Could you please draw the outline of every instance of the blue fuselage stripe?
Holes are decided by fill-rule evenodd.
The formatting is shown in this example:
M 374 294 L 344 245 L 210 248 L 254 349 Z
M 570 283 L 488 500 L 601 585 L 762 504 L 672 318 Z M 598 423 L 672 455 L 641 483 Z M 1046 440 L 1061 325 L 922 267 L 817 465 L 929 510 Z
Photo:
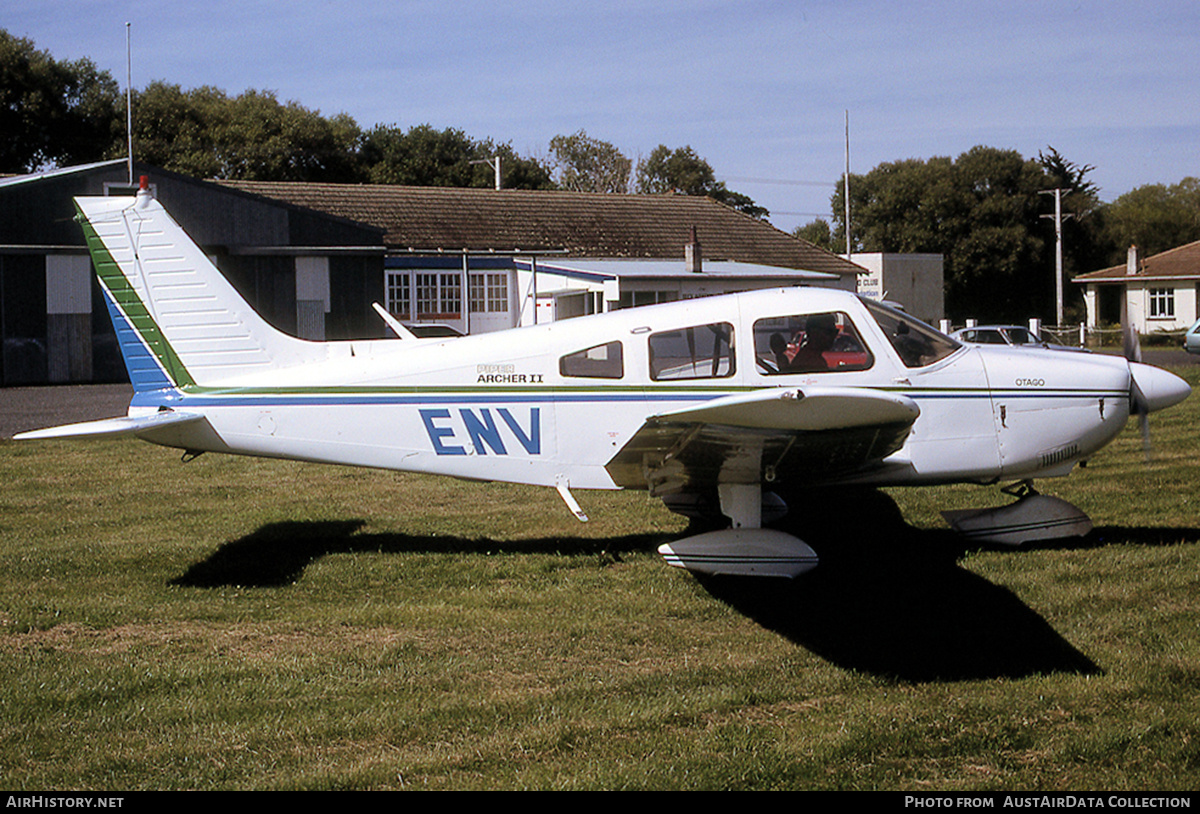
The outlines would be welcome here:
M 715 391 L 710 393 L 657 391 L 637 393 L 605 393 L 601 391 L 582 393 L 492 393 L 481 391 L 415 393 L 411 392 L 345 393 L 306 393 L 299 391 L 254 394 L 234 391 L 224 394 L 193 394 L 173 389 L 136 393 L 134 406 L 151 406 L 168 405 L 174 408 L 320 406 L 489 404 L 583 404 L 673 402 L 701 402 L 733 394 L 738 391 Z M 1125 398 L 1129 394 L 1119 391 L 1040 391 L 1008 390 L 1004 391 L 950 391 L 904 392 L 905 396 L 917 402 L 933 400 L 1072 399 Z

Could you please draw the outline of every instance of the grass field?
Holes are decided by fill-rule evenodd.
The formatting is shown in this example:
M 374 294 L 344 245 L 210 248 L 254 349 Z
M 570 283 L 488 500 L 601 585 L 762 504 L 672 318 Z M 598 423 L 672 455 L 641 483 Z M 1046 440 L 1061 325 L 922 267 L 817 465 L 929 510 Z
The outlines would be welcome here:
M 1089 539 L 1019 551 L 966 550 L 944 528 L 938 510 L 1002 503 L 993 488 L 961 487 L 822 496 L 806 508 L 806 537 L 822 556 L 822 567 L 794 581 L 699 580 L 662 564 L 653 548 L 683 531 L 684 522 L 641 493 L 581 493 L 591 523 L 579 524 L 553 491 L 211 455 L 181 465 L 176 452 L 134 442 L 0 443 L 0 787 L 11 789 L 713 789 L 1188 790 L 1200 787 L 1200 467 L 1200 395 L 1154 418 L 1155 458 L 1146 464 L 1135 424 L 1085 469 L 1039 486 L 1089 511 L 1098 527 Z M 1197 367 L 1179 371 L 1197 385 Z

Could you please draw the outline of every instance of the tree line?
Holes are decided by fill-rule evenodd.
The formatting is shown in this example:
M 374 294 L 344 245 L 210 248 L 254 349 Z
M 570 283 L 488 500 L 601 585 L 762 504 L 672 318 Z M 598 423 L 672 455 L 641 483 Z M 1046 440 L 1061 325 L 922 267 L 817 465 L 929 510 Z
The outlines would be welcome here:
M 520 156 L 511 144 L 473 138 L 460 130 L 423 124 L 407 128 L 380 124 L 365 130 L 347 114 L 326 117 L 295 102 L 282 102 L 270 91 L 248 90 L 235 97 L 209 86 L 189 89 L 158 80 L 132 93 L 132 139 L 138 160 L 200 178 L 394 184 L 426 186 L 489 187 L 495 182 L 491 163 L 499 158 L 503 188 L 707 195 L 755 217 L 765 217 L 769 212 L 717 180 L 710 165 L 689 147 L 671 149 L 661 144 L 636 166 L 614 146 L 580 131 L 552 138 L 548 158 Z M 29 41 L 0 30 L 0 130 L 6 137 L 0 145 L 0 172 L 18 173 L 122 157 L 127 154 L 126 99 L 115 80 L 89 60 L 59 61 Z
M 1063 189 L 1065 267 L 1068 276 L 1122 263 L 1131 242 L 1146 256 L 1200 239 L 1200 180 L 1190 177 L 1173 185 L 1149 184 L 1104 204 L 1089 176 L 1094 167 L 1073 163 L 1051 147 L 1032 159 L 1011 150 L 980 146 L 958 156 L 888 162 L 850 178 L 851 248 L 854 252 L 940 253 L 945 259 L 947 315 L 1010 320 L 1053 316 L 1054 227 L 1052 190 Z M 158 80 L 133 93 L 133 148 L 139 161 L 202 178 L 475 187 L 494 185 L 493 161 L 499 158 L 504 188 L 568 190 L 609 193 L 672 193 L 708 196 L 756 218 L 767 218 L 770 212 L 716 179 L 713 168 L 691 148 L 660 145 L 635 163 L 613 145 L 581 131 L 552 138 L 547 157 L 522 156 L 508 143 L 474 138 L 452 127 L 377 125 L 366 130 L 347 114 L 328 117 L 266 91 L 248 90 L 235 97 L 213 87 L 189 89 Z M 126 156 L 126 99 L 115 79 L 86 59 L 62 62 L 25 39 L 0 32 L 0 172 L 18 173 Z M 846 249 L 842 180 L 831 198 L 831 217 L 800 226 L 794 234 L 838 254 Z M 1078 290 L 1068 285 L 1073 319 L 1083 310 Z
M 954 158 L 912 159 L 883 163 L 865 174 L 849 176 L 852 252 L 941 253 L 944 257 L 946 308 L 948 316 L 1020 321 L 1035 316 L 1050 320 L 1054 315 L 1055 226 L 1053 190 L 1062 190 L 1064 273 L 1067 278 L 1124 263 L 1129 245 L 1134 244 L 1143 258 L 1200 239 L 1200 180 L 1191 176 L 1174 185 L 1151 184 L 1137 188 L 1105 204 L 1089 175 L 1095 168 L 1070 161 L 1051 147 L 1034 158 L 1025 158 L 1017 151 L 978 146 Z M 832 219 L 817 219 L 796 229 L 796 235 L 836 252 L 845 252 L 844 178 L 831 198 Z M 1068 322 L 1082 319 L 1082 291 L 1067 285 Z

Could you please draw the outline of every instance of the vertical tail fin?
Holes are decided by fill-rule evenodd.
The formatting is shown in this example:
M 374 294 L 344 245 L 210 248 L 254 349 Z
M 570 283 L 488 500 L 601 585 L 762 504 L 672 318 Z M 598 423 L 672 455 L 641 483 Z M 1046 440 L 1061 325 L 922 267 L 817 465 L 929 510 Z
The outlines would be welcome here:
M 134 198 L 75 198 L 79 216 L 135 391 L 224 383 L 263 371 L 326 358 L 322 344 L 303 341 L 278 331 L 259 316 L 145 188 Z

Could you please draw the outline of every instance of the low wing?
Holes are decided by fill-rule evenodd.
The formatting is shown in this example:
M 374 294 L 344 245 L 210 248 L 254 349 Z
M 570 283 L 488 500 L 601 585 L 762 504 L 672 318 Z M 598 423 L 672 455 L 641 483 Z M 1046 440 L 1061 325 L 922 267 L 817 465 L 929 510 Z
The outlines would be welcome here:
M 607 471 L 617 484 L 626 488 L 649 488 L 654 495 L 714 489 L 720 483 L 817 483 L 854 473 L 878 463 L 902 446 L 920 412 L 917 404 L 907 397 L 863 388 L 806 387 L 765 389 L 718 398 L 698 405 L 652 416 L 607 465 Z

